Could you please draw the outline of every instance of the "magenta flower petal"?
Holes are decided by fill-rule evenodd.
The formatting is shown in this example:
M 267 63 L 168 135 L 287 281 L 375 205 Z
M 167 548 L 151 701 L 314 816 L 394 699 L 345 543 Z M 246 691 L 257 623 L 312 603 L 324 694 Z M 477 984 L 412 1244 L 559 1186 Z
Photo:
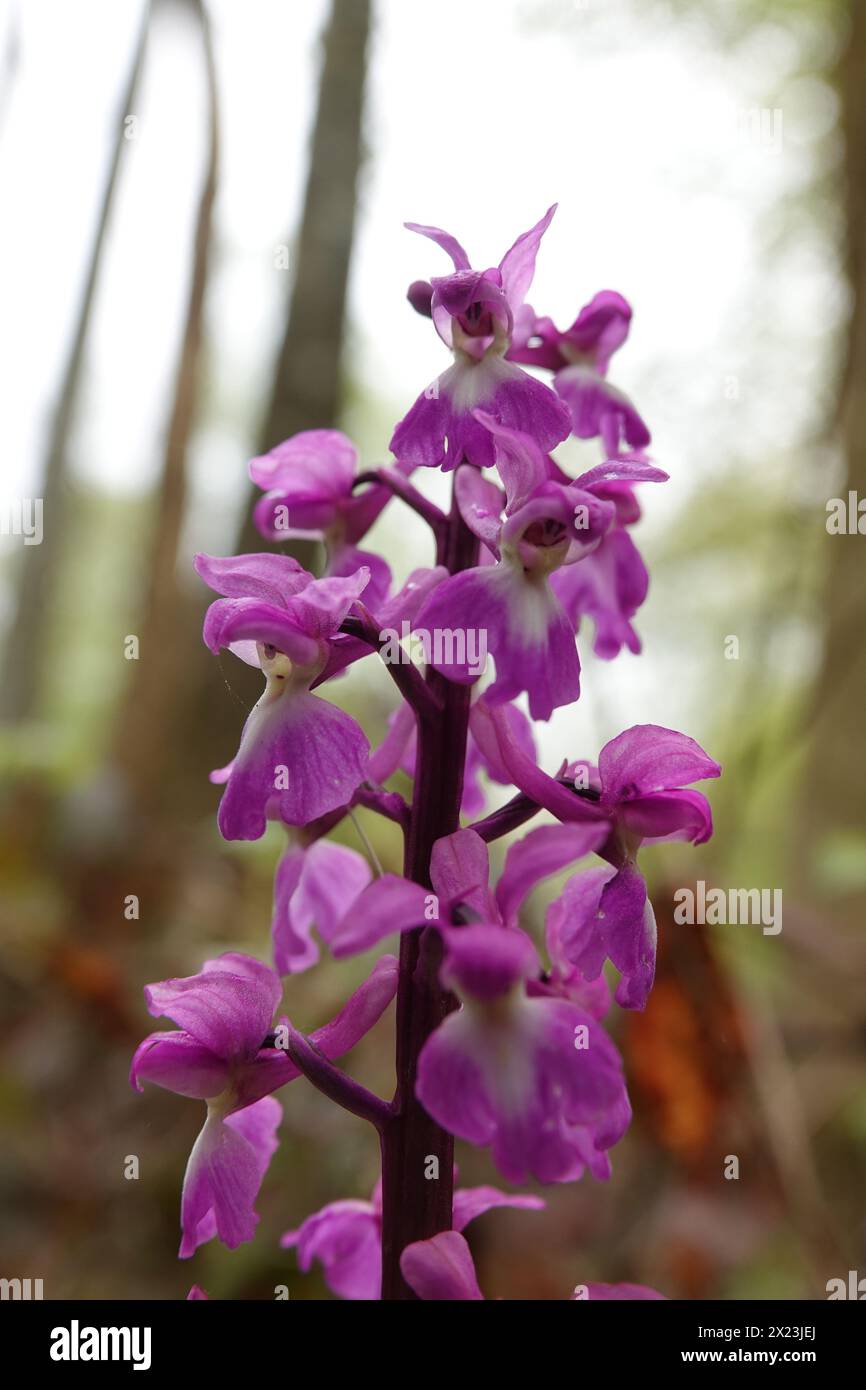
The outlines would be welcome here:
M 385 955 L 379 959 L 368 977 L 353 993 L 335 1018 L 311 1034 L 311 1039 L 327 1058 L 333 1061 L 353 1049 L 380 1018 L 396 993 L 398 980 L 398 962 L 395 956 Z
M 648 724 L 633 726 L 607 743 L 600 753 L 598 765 L 603 787 L 603 800 L 605 804 L 678 788 L 706 778 L 720 776 L 721 769 L 691 737 L 661 726 Z
M 387 600 L 390 589 L 392 576 L 390 567 L 384 559 L 374 553 L 343 544 L 329 555 L 327 570 L 327 577 L 338 578 L 351 577 L 363 568 L 369 572 L 370 578 L 363 591 L 365 605 L 376 612 Z
M 374 617 L 381 631 L 387 628 L 395 628 L 399 634 L 404 620 L 414 627 L 417 614 L 427 597 L 449 573 L 444 567 L 420 568 L 412 572 L 401 590 L 383 603 Z M 324 669 L 312 682 L 310 689 L 314 689 L 359 659 L 370 656 L 373 649 L 362 639 L 341 634 L 332 640 L 330 653 Z
M 478 834 L 470 829 L 462 829 L 435 842 L 431 854 L 430 867 L 431 881 L 441 901 L 443 914 L 456 904 L 466 904 L 486 920 L 498 920 L 498 911 L 488 886 L 489 874 L 489 856 L 487 846 Z
M 502 1208 L 511 1208 L 529 1210 L 541 1210 L 547 1205 L 542 1198 L 528 1194 L 512 1194 L 503 1192 L 493 1186 L 481 1186 L 476 1188 L 464 1189 L 457 1189 L 454 1194 L 453 1205 L 453 1229 L 462 1232 L 468 1224 L 487 1211 Z
M 166 980 L 145 987 L 144 993 L 149 1012 L 156 1017 L 167 1016 L 219 1058 L 227 1059 L 252 1057 L 258 1051 L 269 1028 L 282 991 L 279 979 L 268 967 L 250 957 L 228 952 L 216 961 L 208 962 L 200 975 Z
M 278 445 L 266 454 L 252 459 L 249 465 L 249 477 L 259 488 L 283 490 L 289 499 L 302 503 L 338 500 L 351 489 L 356 467 L 357 453 L 352 441 L 340 431 L 319 429 L 300 432 Z
M 501 756 L 497 742 L 489 734 L 490 709 L 482 695 L 472 705 L 469 718 L 469 731 L 471 740 L 482 766 L 492 780 L 506 786 L 511 785 L 513 779 Z M 534 764 L 536 753 L 531 723 L 523 712 L 516 705 L 508 704 L 497 708 L 495 718 L 507 727 L 509 739 L 518 750 L 522 756 Z M 480 737 L 476 737 L 476 726 L 480 732 Z
M 138 1092 L 143 1090 L 142 1082 L 147 1081 L 184 1096 L 197 1099 L 210 1099 L 222 1093 L 228 1084 L 229 1068 L 227 1062 L 185 1031 L 154 1032 L 145 1038 L 135 1051 L 130 1072 L 130 1083 Z
M 637 1284 L 623 1283 L 617 1284 L 591 1283 L 577 1288 L 572 1297 L 572 1301 L 619 1301 L 658 1300 L 667 1301 L 666 1296 L 647 1286 Z
M 611 357 L 627 338 L 632 314 L 631 307 L 626 299 L 615 291 L 606 290 L 597 293 L 589 303 L 583 307 L 574 323 L 561 337 L 577 353 L 591 360 L 597 371 L 605 375 Z
M 574 480 L 574 485 L 585 490 L 596 491 L 601 495 L 606 495 L 610 490 L 609 484 L 649 482 L 663 482 L 669 480 L 669 475 L 646 459 L 638 455 L 626 455 L 608 460 L 592 467 Z M 638 520 L 631 514 L 631 509 L 627 507 L 626 520 Z
M 371 755 L 369 765 L 370 780 L 379 785 L 383 784 L 400 768 L 406 768 L 407 754 L 411 746 L 409 775 L 413 775 L 414 757 L 415 714 L 405 700 L 389 718 L 387 734 L 380 745 Z
M 470 529 L 498 559 L 498 543 L 501 526 L 501 518 L 506 499 L 500 488 L 483 476 L 477 469 L 470 466 L 463 466 L 458 469 L 454 482 L 455 495 L 462 517 Z
M 521 234 L 503 257 L 499 267 L 501 274 L 503 291 L 513 312 L 523 304 L 534 277 L 536 259 L 541 240 L 558 208 L 555 202 L 540 220 L 528 231 Z
M 590 822 L 541 826 L 531 831 L 509 849 L 502 874 L 496 888 L 496 897 L 504 922 L 516 926 L 520 908 L 525 898 L 542 879 L 562 869 L 600 847 L 607 838 L 609 827 L 605 822 Z
M 422 886 L 396 875 L 384 874 L 367 887 L 354 901 L 340 922 L 332 932 L 330 942 L 332 953 L 338 959 L 365 950 L 393 933 L 427 925 L 437 917 L 431 915 L 430 894 Z
M 506 515 L 510 515 L 516 510 L 538 489 L 548 481 L 549 473 L 546 456 L 538 446 L 532 435 L 504 426 L 485 411 L 476 410 L 475 417 L 494 437 L 496 469 L 503 483 L 507 499 Z
M 604 887 L 599 904 L 600 927 L 606 953 L 622 974 L 616 993 L 617 1002 L 624 1008 L 643 1009 L 654 980 L 657 935 L 656 922 L 643 877 L 634 865 L 626 863 Z
M 194 558 L 194 566 L 198 574 L 209 587 L 222 596 L 232 598 L 255 598 L 278 606 L 312 582 L 313 576 L 303 569 L 297 560 L 287 555 L 262 553 L 223 557 L 199 553 Z
M 631 1117 L 618 1052 L 595 1019 L 566 1000 L 555 998 L 515 998 L 506 1021 L 499 1014 L 488 1019 L 480 1003 L 450 1015 L 429 1038 L 420 1055 L 416 1091 L 421 1102 L 435 1120 L 456 1135 L 479 1145 L 491 1145 L 495 1165 L 509 1181 L 520 1185 L 531 1175 L 544 1183 L 578 1179 L 587 1166 L 600 1179 L 611 1172 L 606 1150 L 623 1135 Z M 578 1029 L 588 1046 L 577 1049 Z M 504 936 L 503 928 L 486 928 Z
M 290 658 L 292 662 L 301 667 L 314 667 L 323 659 L 323 649 L 315 636 L 306 630 L 296 614 L 276 605 L 254 598 L 226 598 L 217 600 L 210 605 L 205 616 L 203 631 L 204 642 L 217 655 L 220 650 L 241 642 L 253 641 L 271 645 Z
M 253 1206 L 272 1155 L 277 1146 L 276 1130 L 282 1115 L 281 1106 L 273 1097 L 268 1097 L 225 1119 L 210 1113 L 192 1150 L 184 1179 L 181 1207 L 182 1239 L 179 1252 L 181 1259 L 190 1257 L 199 1245 L 216 1235 L 230 1250 L 253 1238 L 258 1219 Z
M 582 616 L 590 617 L 595 625 L 594 651 L 601 659 L 615 659 L 624 645 L 635 654 L 641 650 L 640 640 L 630 620 L 647 597 L 649 578 L 641 556 L 625 529 L 617 529 L 608 533 L 594 552 L 576 563 L 563 566 L 550 576 L 551 587 L 574 629 L 578 630 Z
M 621 802 L 617 819 L 631 832 L 648 841 L 667 840 L 685 840 L 695 843 L 703 843 L 711 837 L 713 829 L 712 811 L 706 797 L 700 792 L 688 790 L 669 791 Z
M 333 636 L 348 613 L 354 602 L 368 586 L 370 581 L 370 570 L 363 566 L 353 574 L 329 575 L 314 581 L 290 601 L 290 608 L 308 632 L 321 639 Z
M 473 999 L 490 1002 L 506 994 L 517 984 L 537 974 L 540 968 L 539 958 L 531 940 L 523 931 L 481 923 L 458 927 L 445 927 L 440 930 L 445 943 L 445 956 L 441 969 L 442 982 L 462 995 L 471 995 Z
M 478 1285 L 471 1253 L 464 1237 L 456 1231 L 442 1232 L 428 1240 L 413 1243 L 405 1248 L 400 1257 L 400 1267 L 404 1278 L 420 1299 L 428 1301 L 483 1301 L 483 1296 Z
M 474 711 L 474 736 L 490 761 L 507 769 L 510 780 L 528 796 L 563 821 L 596 821 L 605 819 L 605 814 L 600 805 L 578 795 L 571 789 L 542 771 L 521 745 L 502 709 L 494 708 L 485 699 L 477 701 Z
M 186 1301 L 209 1301 L 209 1294 L 198 1285 L 193 1284 L 188 1292 Z
M 447 580 L 435 590 L 419 616 L 418 625 L 429 630 L 486 632 L 487 649 L 496 661 L 496 680 L 484 693 L 488 704 L 502 704 L 528 690 L 532 718 L 549 719 L 553 709 L 579 698 L 580 667 L 572 628 L 546 582 L 528 582 L 520 569 L 504 565 L 463 571 Z M 460 683 L 472 683 L 479 677 L 469 660 L 468 642 L 462 662 L 456 645 L 432 663 L 447 678 Z
M 303 825 L 347 803 L 366 776 L 369 744 L 359 725 L 346 713 L 316 696 L 287 690 L 271 699 L 267 693 L 249 715 L 219 810 L 219 828 L 225 839 L 258 839 L 265 831 L 268 811 L 276 813 L 287 825 Z
M 329 942 L 343 916 L 370 880 L 371 872 L 366 859 L 355 851 L 323 839 L 304 849 L 293 847 L 286 851 L 278 865 L 275 878 L 272 932 L 276 970 L 281 974 L 298 973 L 308 968 L 319 959 L 319 949 L 311 934 L 314 924 L 323 940 Z
M 436 227 L 412 222 L 407 222 L 403 225 L 409 230 L 428 238 L 441 247 L 451 257 L 456 271 L 470 269 L 470 263 L 467 254 L 459 242 L 450 234 Z
M 339 1297 L 352 1300 L 372 1301 L 379 1299 L 381 1283 L 381 1217 L 371 1202 L 358 1200 L 340 1200 L 328 1205 L 305 1220 L 298 1230 L 286 1233 L 279 1243 L 285 1248 L 297 1247 L 299 1268 L 306 1273 L 315 1259 L 321 1262 L 327 1284 Z
M 626 447 L 636 450 L 647 448 L 651 440 L 650 431 L 628 397 L 590 367 L 574 365 L 559 370 L 554 377 L 555 389 L 569 410 L 574 433 L 580 438 L 593 438 L 600 435 L 607 456 L 617 455 Z
M 488 429 L 474 418 L 473 411 L 479 407 L 503 425 L 532 434 L 544 451 L 552 449 L 567 436 L 572 425 L 569 411 L 549 388 L 502 358 L 490 355 L 478 362 L 458 362 L 439 377 L 435 387 L 423 392 L 395 430 L 389 447 L 399 461 L 418 466 L 435 466 L 451 470 L 462 462 L 490 468 L 494 462 L 494 445 Z
M 570 879 L 560 897 L 549 905 L 546 916 L 546 943 L 554 968 L 564 973 L 567 965 L 574 967 L 589 981 L 594 981 L 600 974 L 607 952 L 599 913 L 602 894 L 606 886 L 617 872 L 611 865 L 581 871 Z

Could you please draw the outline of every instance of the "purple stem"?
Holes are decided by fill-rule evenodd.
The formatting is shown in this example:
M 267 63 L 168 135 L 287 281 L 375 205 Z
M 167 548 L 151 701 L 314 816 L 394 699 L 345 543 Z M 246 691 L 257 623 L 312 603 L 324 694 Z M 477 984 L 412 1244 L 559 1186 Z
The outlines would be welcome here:
M 385 662 L 388 673 L 406 700 L 415 711 L 419 718 L 437 718 L 440 712 L 440 702 L 431 683 L 427 683 L 416 666 L 410 662 L 404 664 Z M 359 615 L 346 618 L 341 626 L 340 631 L 363 641 L 379 652 L 389 639 L 380 635 L 379 627 L 373 617 L 361 602 L 356 602 L 355 607 Z
M 315 1044 L 287 1022 L 288 1032 L 288 1053 L 302 1073 L 326 1096 L 350 1112 L 369 1121 L 381 1132 L 391 1113 L 389 1104 L 368 1090 L 332 1064 Z
M 518 793 L 515 797 L 487 816 L 473 823 L 469 828 L 476 832 L 485 842 L 491 842 L 518 828 L 540 811 L 542 806 L 523 793 Z M 598 793 L 590 789 L 576 789 L 568 778 L 562 777 L 557 780 L 576 795 L 593 802 L 598 802 Z
M 353 484 L 353 489 L 362 483 L 368 482 L 385 486 L 425 520 L 439 538 L 443 535 L 448 525 L 448 518 L 435 504 L 430 501 L 401 474 L 384 468 L 365 472 L 357 476 Z
M 398 1260 L 405 1246 L 451 1228 L 453 1195 L 453 1137 L 433 1121 L 414 1095 L 418 1056 L 427 1038 L 453 1009 L 456 1001 L 440 984 L 441 940 L 434 928 L 421 928 L 402 935 L 397 999 L 396 1088 L 391 1114 L 382 1131 L 383 1224 L 382 1237 L 382 1300 L 410 1300 L 416 1297 L 402 1277 Z M 471 688 L 450 682 L 431 669 L 427 675 L 427 688 L 436 701 L 434 718 L 419 708 L 417 757 L 411 820 L 407 836 L 404 865 L 405 876 L 430 888 L 430 856 L 435 840 L 459 828 Z M 453 500 L 447 528 L 439 537 L 437 561 L 454 574 L 477 563 L 478 542 L 465 525 Z M 426 1178 L 429 1158 L 438 1159 L 438 1177 Z

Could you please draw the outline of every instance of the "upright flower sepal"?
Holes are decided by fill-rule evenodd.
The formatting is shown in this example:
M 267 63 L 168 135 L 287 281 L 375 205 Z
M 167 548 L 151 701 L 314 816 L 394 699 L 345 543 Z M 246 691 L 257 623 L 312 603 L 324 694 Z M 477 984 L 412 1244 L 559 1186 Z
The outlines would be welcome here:
M 471 269 L 467 254 L 454 237 L 436 228 L 407 223 L 407 227 L 433 240 L 453 259 L 454 274 L 433 278 L 425 296 L 419 283 L 413 286 L 413 304 L 431 317 L 439 335 L 454 354 L 454 364 L 426 389 L 395 429 L 389 448 L 401 463 L 452 469 L 464 461 L 484 468 L 494 464 L 494 452 L 490 436 L 473 412 L 480 407 L 505 426 L 532 433 L 543 449 L 551 449 L 568 435 L 572 424 L 568 410 L 549 388 L 505 359 L 533 275 L 538 245 L 555 212 L 555 204 L 533 228 L 521 235 L 496 267 L 480 272 Z

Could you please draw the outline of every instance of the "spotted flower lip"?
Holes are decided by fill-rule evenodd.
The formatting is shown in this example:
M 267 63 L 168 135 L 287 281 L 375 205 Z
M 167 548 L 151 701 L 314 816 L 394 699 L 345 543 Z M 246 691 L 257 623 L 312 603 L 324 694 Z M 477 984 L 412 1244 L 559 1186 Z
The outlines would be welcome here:
M 248 659 L 252 644 L 267 680 L 265 691 L 245 722 L 237 754 L 229 769 L 219 812 L 219 828 L 225 839 L 257 839 L 264 833 L 268 815 L 277 815 L 288 825 L 303 825 L 347 802 L 366 775 L 369 744 L 359 725 L 339 708 L 310 693 L 311 685 L 326 667 L 339 626 L 370 580 L 365 566 L 349 577 L 316 580 L 283 555 L 250 555 L 228 560 L 207 556 L 196 556 L 197 572 L 224 596 L 210 605 L 204 621 L 204 640 L 213 652 L 229 647 Z
M 144 989 L 148 1011 L 155 1016 L 169 1016 L 180 1030 L 153 1033 L 140 1044 L 132 1060 L 130 1082 L 139 1091 L 145 1080 L 188 1097 L 207 1101 L 207 1120 L 192 1150 L 185 1175 L 181 1206 L 181 1259 L 192 1255 L 198 1246 L 216 1236 L 231 1249 L 253 1237 L 258 1218 L 252 1207 L 277 1144 L 276 1133 L 282 1109 L 271 1093 L 302 1074 L 284 1049 L 267 1044 L 271 1022 L 282 992 L 279 978 L 268 966 L 245 954 L 230 952 L 206 962 L 198 975 L 159 982 Z M 384 956 L 335 1019 L 313 1034 L 311 1039 L 326 1057 L 335 1058 L 350 1050 L 374 1025 L 397 991 L 397 961 Z
M 555 204 L 537 224 L 517 239 L 497 267 L 480 272 L 471 268 L 466 252 L 455 238 L 437 228 L 407 222 L 407 227 L 434 241 L 453 259 L 453 274 L 431 279 L 428 296 L 417 281 L 410 302 L 431 316 L 440 338 L 454 353 L 455 361 L 418 399 L 394 431 L 389 448 L 404 465 L 436 467 L 449 471 L 465 462 L 481 467 L 493 466 L 494 452 L 489 434 L 472 413 L 480 407 L 508 427 L 532 432 L 547 450 L 565 438 L 572 427 L 568 410 L 550 389 L 505 359 L 512 333 L 533 277 L 538 246 L 555 212 Z

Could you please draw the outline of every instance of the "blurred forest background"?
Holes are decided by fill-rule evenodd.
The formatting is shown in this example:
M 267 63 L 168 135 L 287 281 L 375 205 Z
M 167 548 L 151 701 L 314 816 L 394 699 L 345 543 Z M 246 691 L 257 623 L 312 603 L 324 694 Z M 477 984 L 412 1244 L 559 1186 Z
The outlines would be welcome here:
M 377 1150 L 368 1130 L 299 1081 L 286 1092 L 282 1141 L 261 1193 L 258 1239 L 232 1254 L 214 1243 L 177 1262 L 180 1180 L 203 1107 L 151 1087 L 140 1097 L 126 1083 L 131 1050 L 152 1026 L 140 993 L 145 982 L 195 971 L 207 955 L 237 947 L 267 958 L 276 827 L 258 844 L 223 844 L 207 772 L 228 762 L 260 677 L 200 644 L 206 594 L 190 569 L 193 552 L 261 548 L 250 528 L 246 459 L 302 428 L 339 424 L 358 441 L 366 467 L 384 462 L 391 425 L 446 362 L 431 327 L 405 304 L 406 285 L 445 268 L 436 251 L 401 229 L 404 218 L 448 227 L 485 266 L 558 198 L 530 300 L 565 325 L 598 288 L 618 288 L 635 306 L 631 338 L 614 371 L 654 430 L 653 455 L 673 479 L 647 496 L 638 538 L 653 578 L 638 624 L 645 652 L 601 664 L 583 634 L 584 698 L 543 730 L 544 761 L 590 755 L 625 725 L 653 721 L 686 730 L 723 763 L 714 840 L 698 851 L 666 846 L 644 853 L 661 932 L 659 979 L 645 1014 L 614 1017 L 637 1115 L 607 1184 L 546 1189 L 546 1213 L 492 1212 L 470 1234 L 488 1297 L 560 1299 L 588 1279 L 644 1281 L 675 1297 L 824 1298 L 827 1279 L 866 1269 L 866 995 L 865 540 L 826 532 L 826 501 L 866 489 L 866 3 L 856 0 L 160 0 L 29 0 L 0 6 L 0 233 L 3 533 L 0 537 L 0 1010 L 0 1274 L 44 1278 L 46 1297 L 179 1298 L 195 1280 L 216 1297 L 329 1297 L 317 1272 L 301 1277 L 278 1236 L 328 1200 L 366 1195 L 377 1177 Z M 672 891 L 695 883 L 784 890 L 784 930 L 674 925 Z M 286 984 L 285 1005 L 302 1028 L 325 1021 L 369 962 L 328 963 Z M 366 660 L 341 685 L 345 703 L 378 740 L 395 701 L 383 672 Z M 424 529 L 394 503 L 372 535 L 400 579 L 427 555 Z M 347 1064 L 387 1095 L 393 1086 L 389 1016 Z M 23 497 L 44 499 L 44 540 L 27 546 L 13 523 Z M 385 866 L 400 866 L 390 828 L 360 812 Z M 493 1180 L 487 1157 L 458 1145 L 463 1184 Z M 555 884 L 536 895 L 527 924 L 538 930 Z M 739 1181 L 722 1176 L 730 1154 L 740 1157 Z M 140 1157 L 139 1181 L 123 1178 L 130 1154 Z

